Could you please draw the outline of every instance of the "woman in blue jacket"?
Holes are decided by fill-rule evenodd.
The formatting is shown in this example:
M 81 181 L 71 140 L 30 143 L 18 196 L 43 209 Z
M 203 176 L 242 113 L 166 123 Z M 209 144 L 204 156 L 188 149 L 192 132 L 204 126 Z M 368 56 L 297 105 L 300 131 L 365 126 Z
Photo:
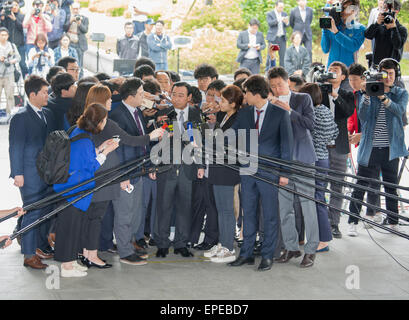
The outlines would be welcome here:
M 105 161 L 107 155 L 118 147 L 118 143 L 111 139 L 106 141 L 96 149 L 94 144 L 91 139 L 92 135 L 97 134 L 102 131 L 105 126 L 107 119 L 107 110 L 100 104 L 91 104 L 84 112 L 77 122 L 77 126 L 70 135 L 71 138 L 80 134 L 88 134 L 90 138 L 83 138 L 71 143 L 69 177 L 68 181 L 63 184 L 54 184 L 54 191 L 59 192 L 94 177 L 95 171 L 101 167 Z M 59 213 L 56 224 L 55 260 L 62 262 L 61 271 L 61 277 L 82 277 L 88 274 L 84 271 L 88 268 L 79 265 L 76 261 L 80 252 L 82 252 L 81 233 L 83 217 L 87 212 L 92 210 L 92 206 L 90 207 L 92 196 L 91 194 L 68 207 Z M 66 194 L 67 195 L 95 187 L 95 182 L 91 182 Z M 76 196 L 67 200 L 70 201 L 76 199 Z
M 64 57 L 69 56 L 74 58 L 78 60 L 78 54 L 75 48 L 71 47 L 70 44 L 70 39 L 67 34 L 63 34 L 63 35 L 60 41 L 60 45 L 54 49 L 54 58 L 56 65 L 60 59 Z

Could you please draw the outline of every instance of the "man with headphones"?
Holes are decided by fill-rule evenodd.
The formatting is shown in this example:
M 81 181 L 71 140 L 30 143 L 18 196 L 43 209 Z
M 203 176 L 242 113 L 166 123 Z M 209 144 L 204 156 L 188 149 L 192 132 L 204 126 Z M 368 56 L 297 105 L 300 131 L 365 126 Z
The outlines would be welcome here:
M 358 175 L 379 180 L 379 175 L 381 172 L 383 181 L 395 184 L 398 184 L 398 180 L 399 158 L 409 155 L 404 139 L 405 138 L 402 117 L 405 112 L 408 101 L 408 91 L 395 85 L 395 80 L 400 77 L 400 67 L 398 62 L 391 58 L 385 58 L 379 64 L 378 71 L 387 73 L 387 78 L 381 80 L 384 84 L 384 94 L 377 96 L 368 96 L 365 92 L 360 103 L 358 111 L 358 116 L 361 122 L 362 134 L 358 151 Z M 392 198 L 386 197 L 386 207 L 388 210 L 398 214 L 398 201 Z M 389 224 L 391 228 L 398 231 L 398 219 L 395 215 L 388 214 L 387 218 L 384 220 L 384 224 Z M 353 213 L 359 215 L 361 205 L 351 201 L 349 210 Z M 357 236 L 356 227 L 358 223 L 358 219 L 350 216 L 348 221 L 350 229 L 355 229 L 355 236 Z M 362 200 L 365 192 L 356 188 L 353 192 L 352 197 L 356 199 Z M 397 196 L 396 188 L 385 187 L 385 192 L 389 194 Z M 360 180 L 356 183 L 364 186 L 368 186 L 368 182 Z
M 368 39 L 374 40 L 374 45 L 373 64 L 378 65 L 383 58 L 392 58 L 400 61 L 402 57 L 403 47 L 407 39 L 407 29 L 398 21 L 397 16 L 401 8 L 401 2 L 398 0 L 390 0 L 384 2 L 384 9 L 379 12 L 376 23 L 373 24 L 368 27 L 365 32 L 365 37 Z

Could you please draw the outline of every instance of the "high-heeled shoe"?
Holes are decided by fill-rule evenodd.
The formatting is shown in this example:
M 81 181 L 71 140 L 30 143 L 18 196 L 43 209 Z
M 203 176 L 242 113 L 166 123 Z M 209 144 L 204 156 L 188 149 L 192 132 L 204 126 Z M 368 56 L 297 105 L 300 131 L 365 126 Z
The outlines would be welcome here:
M 105 262 L 105 261 L 101 259 L 106 264 L 102 265 L 99 265 L 87 259 L 86 260 L 86 265 L 88 268 L 95 267 L 100 269 L 104 269 L 111 268 L 112 266 L 112 264 L 109 264 Z

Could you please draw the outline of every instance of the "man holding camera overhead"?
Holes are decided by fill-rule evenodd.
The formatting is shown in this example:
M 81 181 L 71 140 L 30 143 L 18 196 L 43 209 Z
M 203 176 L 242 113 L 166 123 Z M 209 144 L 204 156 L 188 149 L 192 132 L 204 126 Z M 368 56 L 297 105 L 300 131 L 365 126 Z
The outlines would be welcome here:
M 43 13 L 44 3 L 40 0 L 34 0 L 33 3 L 33 7 L 32 11 L 26 14 L 23 22 L 22 27 L 27 29 L 26 42 L 26 53 L 30 52 L 30 49 L 34 47 L 34 42 L 38 34 L 42 33 L 46 34 L 52 31 L 52 25 L 49 16 Z
M 400 61 L 402 57 L 403 47 L 407 39 L 407 29 L 399 23 L 397 16 L 401 8 L 401 4 L 399 0 L 390 0 L 384 2 L 384 10 L 378 14 L 376 23 L 369 26 L 365 33 L 365 37 L 369 39 L 374 39 L 374 47 L 373 64 L 378 65 L 381 60 L 385 58 L 392 58 L 398 61 Z
M 354 20 L 359 11 L 359 0 L 343 0 L 340 6 L 334 5 L 329 13 L 329 18 L 320 18 L 320 26 L 323 28 L 322 32 L 321 47 L 324 53 L 329 53 L 329 56 L 327 66 L 328 66 L 335 61 L 343 62 L 348 68 L 354 61 L 354 53 L 359 50 L 364 41 L 364 35 L 365 27 Z M 321 19 L 331 19 L 331 24 L 329 27 L 321 25 Z M 337 7 L 339 8 L 341 12 L 337 12 Z
M 70 38 L 71 43 L 71 47 L 75 48 L 77 51 L 79 60 L 78 63 L 81 68 L 83 67 L 83 60 L 84 52 L 88 50 L 88 44 L 86 34 L 88 31 L 89 22 L 88 18 L 80 14 L 80 3 L 73 3 L 71 7 L 72 13 L 68 26 L 67 33 Z

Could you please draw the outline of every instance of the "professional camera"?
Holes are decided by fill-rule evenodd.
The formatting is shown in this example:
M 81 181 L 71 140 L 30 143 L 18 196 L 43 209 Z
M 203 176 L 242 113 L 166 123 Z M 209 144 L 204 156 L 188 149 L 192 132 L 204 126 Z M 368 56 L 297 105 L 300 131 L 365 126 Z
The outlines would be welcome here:
M 340 2 L 336 2 L 331 6 L 322 8 L 323 12 L 324 12 L 328 13 L 330 17 L 323 17 L 319 18 L 320 28 L 325 29 L 330 29 L 331 27 L 331 16 L 334 20 L 336 25 L 339 25 L 341 22 L 341 13 L 343 9 L 342 5 Z
M 34 14 L 34 16 L 39 16 L 40 12 L 41 14 L 41 9 L 40 8 L 36 8 Z
M 393 10 L 393 0 L 389 0 L 387 1 L 386 2 L 386 6 L 387 4 L 388 11 L 382 13 L 382 14 L 384 17 L 384 24 L 389 24 L 393 23 L 393 22 L 395 18 L 395 12 L 391 11 Z
M 336 79 L 337 75 L 334 73 L 325 71 L 325 66 L 320 65 L 316 65 L 312 70 L 312 82 L 317 82 L 322 92 L 332 92 L 332 84 L 327 82 L 328 80 L 332 79 Z
M 386 79 L 388 75 L 385 71 L 381 72 L 375 69 L 371 69 L 367 71 L 362 75 L 366 78 L 366 85 L 365 90 L 367 95 L 370 96 L 379 96 L 384 95 L 384 83 L 380 80 L 385 79 Z
M 8 1 L 7 1 L 4 3 L 0 4 L 0 16 L 7 16 L 11 15 L 13 6 L 12 2 Z
M 76 21 L 80 21 L 81 20 L 81 16 L 79 15 L 75 15 L 75 19 Z

